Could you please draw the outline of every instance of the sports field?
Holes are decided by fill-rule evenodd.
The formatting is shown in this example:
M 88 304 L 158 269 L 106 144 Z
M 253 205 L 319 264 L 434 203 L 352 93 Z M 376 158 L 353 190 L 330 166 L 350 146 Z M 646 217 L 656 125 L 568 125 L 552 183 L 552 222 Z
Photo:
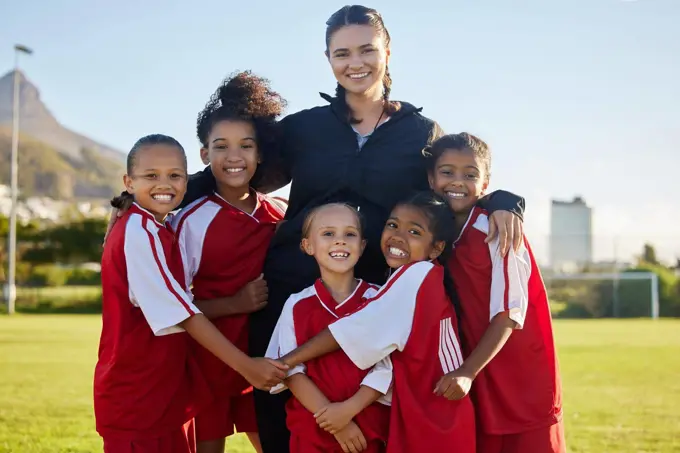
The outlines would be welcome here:
M 680 320 L 636 320 L 570 321 L 560 320 L 555 323 L 564 386 L 567 435 L 570 452 L 607 453 L 657 453 L 680 452 Z M 101 441 L 94 430 L 91 399 L 92 371 L 96 356 L 100 322 L 97 315 L 19 315 L 11 317 L 0 316 L 0 453 L 88 453 L 101 451 Z M 245 440 L 239 437 L 230 443 L 230 452 L 251 452 Z

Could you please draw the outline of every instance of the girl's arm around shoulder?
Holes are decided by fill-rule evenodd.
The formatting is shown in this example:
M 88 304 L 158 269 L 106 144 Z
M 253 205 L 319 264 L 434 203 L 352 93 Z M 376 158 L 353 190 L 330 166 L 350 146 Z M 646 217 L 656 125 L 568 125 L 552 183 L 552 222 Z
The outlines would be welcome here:
M 358 311 L 331 324 L 329 328 L 334 338 L 351 360 L 361 369 L 368 369 L 396 350 L 403 350 L 410 335 L 418 296 L 425 282 L 434 278 L 440 286 L 442 280 L 441 276 L 431 276 L 432 273 L 441 273 L 440 269 L 429 262 L 416 262 L 397 269 L 375 296 L 371 299 Z

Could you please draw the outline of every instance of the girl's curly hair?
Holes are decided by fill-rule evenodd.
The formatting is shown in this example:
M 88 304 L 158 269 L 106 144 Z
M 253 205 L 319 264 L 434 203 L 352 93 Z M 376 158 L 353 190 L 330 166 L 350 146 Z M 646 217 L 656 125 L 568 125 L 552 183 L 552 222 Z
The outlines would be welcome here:
M 213 94 L 203 110 L 198 115 L 196 131 L 199 140 L 203 147 L 208 147 L 208 138 L 214 125 L 225 120 L 247 121 L 253 124 L 255 131 L 261 160 L 265 161 L 270 157 L 276 155 L 280 134 L 277 119 L 281 115 L 287 104 L 281 95 L 271 89 L 270 82 L 266 79 L 255 75 L 250 71 L 244 71 L 233 74 L 225 79 Z M 256 171 L 253 181 L 257 180 L 259 171 Z

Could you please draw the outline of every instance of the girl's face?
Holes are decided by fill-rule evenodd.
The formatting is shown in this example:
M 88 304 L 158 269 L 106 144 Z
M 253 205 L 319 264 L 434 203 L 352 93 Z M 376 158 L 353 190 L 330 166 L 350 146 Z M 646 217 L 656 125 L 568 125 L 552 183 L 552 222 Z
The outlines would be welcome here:
M 302 239 L 302 247 L 305 252 L 315 258 L 322 272 L 332 272 L 338 274 L 344 274 L 352 272 L 365 247 L 365 243 L 362 239 L 360 225 L 356 214 L 346 206 L 336 205 L 321 208 L 317 211 L 312 220 L 307 237 Z
M 457 214 L 468 214 L 488 187 L 488 176 L 485 163 L 470 150 L 445 150 L 436 162 L 433 174 L 428 175 L 430 186 L 434 192 L 447 199 L 452 210 Z
M 336 79 L 349 93 L 360 94 L 382 92 L 383 87 L 382 83 L 388 63 L 390 52 L 385 46 L 385 37 L 372 26 L 368 25 L 347 25 L 336 31 L 331 37 L 327 52 L 327 56 Z
M 397 268 L 409 263 L 436 259 L 444 249 L 444 241 L 434 242 L 433 235 L 430 230 L 430 221 L 421 209 L 410 205 L 398 205 L 393 210 L 384 227 L 381 240 L 381 249 L 390 268 Z
M 259 162 L 259 154 L 255 131 L 253 124 L 245 121 L 224 120 L 217 123 L 212 127 L 208 139 L 208 148 L 201 148 L 201 156 L 204 163 L 210 165 L 218 186 L 234 189 L 248 188 Z
M 128 192 L 134 195 L 135 200 L 138 204 L 152 213 L 158 221 L 162 221 L 168 213 L 176 209 L 181 202 L 186 191 L 187 177 L 186 161 L 182 151 L 175 146 L 162 144 L 157 144 L 140 148 L 135 156 L 132 174 L 124 176 L 124 183 Z

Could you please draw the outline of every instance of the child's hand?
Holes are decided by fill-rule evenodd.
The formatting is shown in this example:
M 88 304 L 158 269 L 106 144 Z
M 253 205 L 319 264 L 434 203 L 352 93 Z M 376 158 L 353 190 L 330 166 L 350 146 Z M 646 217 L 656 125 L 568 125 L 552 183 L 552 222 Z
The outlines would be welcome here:
M 367 447 L 367 443 L 365 437 L 356 423 L 350 422 L 347 426 L 336 434 L 335 435 L 336 440 L 337 440 L 342 448 L 344 453 L 356 453 L 364 451 Z
M 240 290 L 238 292 L 236 296 L 237 305 L 236 309 L 238 313 L 252 313 L 260 310 L 266 306 L 268 301 L 268 288 L 262 274 L 258 278 L 248 283 Z
M 332 403 L 326 406 L 313 415 L 314 416 L 319 427 L 334 435 L 346 427 L 352 420 L 356 413 L 352 411 L 348 404 L 344 403 Z
M 447 374 L 440 379 L 435 388 L 434 393 L 439 396 L 442 396 L 450 400 L 459 400 L 466 396 L 469 392 L 474 378 L 466 374 L 465 372 L 466 371 L 459 369 Z
M 247 368 L 242 374 L 247 381 L 256 388 L 260 390 L 267 391 L 271 390 L 271 388 L 280 383 L 285 379 L 288 366 L 278 361 L 266 358 L 252 358 Z

